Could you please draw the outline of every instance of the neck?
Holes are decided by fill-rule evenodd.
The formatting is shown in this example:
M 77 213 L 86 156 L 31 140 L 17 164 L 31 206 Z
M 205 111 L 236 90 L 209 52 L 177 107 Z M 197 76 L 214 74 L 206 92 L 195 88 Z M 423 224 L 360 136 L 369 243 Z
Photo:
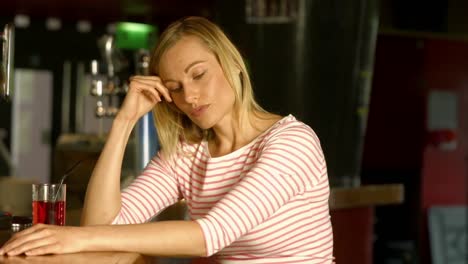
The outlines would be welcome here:
M 254 129 L 250 121 L 240 124 L 237 119 L 232 116 L 229 116 L 213 127 L 214 137 L 210 142 L 210 151 L 212 156 L 220 156 L 234 151 L 238 149 L 247 144 L 250 140 L 252 133 Z M 247 115 L 249 121 L 252 115 L 252 114 Z
M 209 140 L 209 149 L 212 157 L 222 156 L 232 152 L 248 144 L 265 131 L 281 118 L 281 116 L 274 115 L 267 113 L 255 113 L 251 112 L 242 120 L 247 120 L 240 124 L 239 122 L 230 116 L 225 117 L 220 123 L 213 127 L 214 136 L 212 140 Z

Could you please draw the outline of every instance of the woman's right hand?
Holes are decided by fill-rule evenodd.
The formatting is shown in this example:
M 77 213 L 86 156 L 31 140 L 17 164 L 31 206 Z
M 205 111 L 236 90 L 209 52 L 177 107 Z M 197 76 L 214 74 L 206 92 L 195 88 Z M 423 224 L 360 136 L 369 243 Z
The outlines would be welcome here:
M 134 76 L 130 78 L 129 89 L 116 118 L 122 118 L 136 123 L 140 118 L 151 110 L 158 103 L 164 99 L 168 102 L 172 102 L 168 89 L 164 86 L 160 77 L 156 76 Z

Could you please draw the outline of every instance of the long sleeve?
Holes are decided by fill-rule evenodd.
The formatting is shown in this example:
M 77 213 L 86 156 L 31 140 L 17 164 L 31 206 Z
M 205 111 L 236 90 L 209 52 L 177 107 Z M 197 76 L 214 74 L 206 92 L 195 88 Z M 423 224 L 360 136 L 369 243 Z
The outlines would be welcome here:
M 325 160 L 318 139 L 314 133 L 308 126 L 301 125 L 288 127 L 271 136 L 260 151 L 259 156 L 255 164 L 227 194 L 203 217 L 196 220 L 202 228 L 206 241 L 207 255 L 212 255 L 230 245 L 253 229 L 266 221 L 279 212 L 282 207 L 293 199 L 303 196 L 324 208 L 322 216 L 324 229 L 329 236 L 332 228 L 329 227 L 328 200 L 329 191 Z M 318 242 L 322 248 L 329 247 L 330 241 L 323 241 L 329 238 L 325 238 Z M 303 193 L 322 193 L 314 198 Z
M 174 173 L 167 161 L 163 159 L 159 152 L 158 155 L 154 157 L 143 171 L 142 174 L 135 179 L 132 184 L 122 191 L 121 197 L 121 209 L 118 215 L 114 220 L 112 224 L 128 224 L 143 223 L 147 221 L 162 210 L 178 201 L 180 194 Z

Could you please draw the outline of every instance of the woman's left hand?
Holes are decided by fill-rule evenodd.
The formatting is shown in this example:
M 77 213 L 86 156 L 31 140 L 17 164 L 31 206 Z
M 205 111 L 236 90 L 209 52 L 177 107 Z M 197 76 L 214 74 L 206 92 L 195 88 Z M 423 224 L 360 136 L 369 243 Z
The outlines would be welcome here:
M 71 253 L 83 251 L 89 238 L 85 229 L 76 227 L 69 227 L 41 224 L 36 224 L 36 225 L 15 234 L 0 248 L 0 255 L 16 256 L 24 253 L 29 256 L 38 255 L 50 254 Z

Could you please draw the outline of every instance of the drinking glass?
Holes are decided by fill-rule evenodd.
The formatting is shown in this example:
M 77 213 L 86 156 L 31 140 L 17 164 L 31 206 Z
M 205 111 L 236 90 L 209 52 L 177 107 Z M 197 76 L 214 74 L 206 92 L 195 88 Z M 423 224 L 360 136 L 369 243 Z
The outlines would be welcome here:
M 46 184 L 32 184 L 32 206 L 33 224 L 41 223 L 45 224 L 58 225 L 62 226 L 65 225 L 66 207 L 66 184 Z

